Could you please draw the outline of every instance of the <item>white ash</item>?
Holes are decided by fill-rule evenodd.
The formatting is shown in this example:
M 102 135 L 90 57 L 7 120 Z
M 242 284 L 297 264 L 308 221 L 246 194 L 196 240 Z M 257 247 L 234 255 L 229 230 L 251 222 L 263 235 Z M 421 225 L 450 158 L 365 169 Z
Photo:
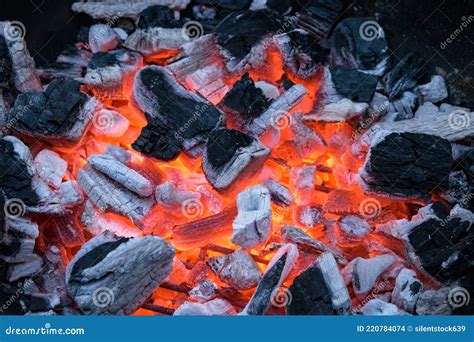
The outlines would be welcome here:
M 151 56 L 163 53 L 169 53 L 170 50 L 179 50 L 181 46 L 189 41 L 189 38 L 183 33 L 183 29 L 179 28 L 170 28 L 152 27 L 145 29 L 137 29 L 127 38 L 123 45 L 128 49 L 139 52 L 145 56 Z
M 367 114 L 371 119 L 371 121 L 375 121 L 379 118 L 383 118 L 387 113 L 389 109 L 389 99 L 385 96 L 379 93 L 380 92 L 375 92 L 367 110 Z
M 298 152 L 301 158 L 306 158 L 311 156 L 314 152 L 322 147 L 327 145 L 323 138 L 314 130 L 306 125 L 304 121 L 305 121 L 306 116 L 303 112 L 299 112 L 291 115 L 290 125 L 290 129 L 293 134 L 293 140 L 296 146 Z
M 259 81 L 255 82 L 255 87 L 261 89 L 265 97 L 269 99 L 276 100 L 280 95 L 280 91 L 277 86 L 271 83 L 264 81 Z
M 448 294 L 450 289 L 445 287 L 438 290 L 428 290 L 423 292 L 418 298 L 416 306 L 416 313 L 421 316 L 430 315 L 440 316 L 443 315 L 450 315 L 452 310 L 449 304 L 448 299 Z
M 131 153 L 127 150 L 123 148 L 113 145 L 108 145 L 107 147 L 106 154 L 112 156 L 120 162 L 125 165 L 126 165 L 130 162 L 132 157 Z
M 42 270 L 43 262 L 42 258 L 35 254 L 33 254 L 30 260 L 22 263 L 16 263 L 10 265 L 8 270 L 7 281 L 11 283 L 16 281 L 22 278 L 28 277 L 32 277 L 37 274 Z
M 300 224 L 309 229 L 313 229 L 314 227 L 323 223 L 323 211 L 319 206 L 311 205 L 306 205 L 298 206 L 294 212 L 294 216 L 296 221 Z
M 129 190 L 142 197 L 150 197 L 153 193 L 153 184 L 139 173 L 118 161 L 112 156 L 106 154 L 104 155 L 94 155 L 88 158 L 88 162 L 93 168 L 119 183 Z
M 18 238 L 14 238 L 8 235 L 2 239 L 2 243 L 9 245 L 13 243 L 18 244 L 14 253 L 11 256 L 9 252 L 8 255 L 2 254 L 2 251 L 0 251 L 0 259 L 8 263 L 17 263 L 26 262 L 30 260 L 33 254 L 35 246 L 35 239 L 24 237 Z
M 422 103 L 429 102 L 435 103 L 443 100 L 448 97 L 448 92 L 445 81 L 443 77 L 439 75 L 434 75 L 429 83 L 418 86 L 415 90 L 419 95 L 419 99 L 420 99 Z
M 415 271 L 405 268 L 401 270 L 395 281 L 395 286 L 392 293 L 392 303 L 393 303 L 403 310 L 414 314 L 416 303 L 423 290 L 423 285 L 421 281 L 417 279 Z
M 379 299 L 372 299 L 364 305 L 360 310 L 364 316 L 387 316 L 402 315 L 406 315 L 406 313 L 398 309 L 396 305 L 389 303 Z
M 77 205 L 82 204 L 84 200 L 83 194 L 77 182 L 78 181 L 67 181 L 60 184 L 59 189 L 55 194 L 58 199 L 58 203 L 66 207 L 73 207 Z
M 207 280 L 205 280 L 199 284 L 191 290 L 189 292 L 189 297 L 198 302 L 203 303 L 213 299 L 216 295 L 217 285 Z
M 273 179 L 269 178 L 263 183 L 268 189 L 270 193 L 272 201 L 276 204 L 283 207 L 287 207 L 293 203 L 292 196 L 288 188 Z
M 122 115 L 116 111 L 105 109 L 100 109 L 94 116 L 92 129 L 96 135 L 109 137 L 114 138 L 119 138 L 124 136 L 127 132 L 129 128 L 130 124 L 129 120 Z
M 31 219 L 25 216 L 18 217 L 9 217 L 7 220 L 7 232 L 13 232 L 18 235 L 29 237 L 35 239 L 39 236 L 39 228 L 37 223 L 31 221 Z
M 156 236 L 150 236 L 129 239 L 106 236 L 98 236 L 84 244 L 67 267 L 66 280 L 68 290 L 84 314 L 93 315 L 103 314 L 114 315 L 124 315 L 131 314 L 141 306 L 170 273 L 175 250 L 164 240 Z M 113 247 L 106 247 L 113 243 Z M 91 256 L 95 261 L 91 263 Z
M 194 71 L 185 77 L 185 83 L 191 88 L 214 104 L 219 103 L 223 99 L 230 89 L 224 82 L 224 73 L 223 68 L 216 64 L 212 64 Z M 174 70 L 171 65 L 170 69 Z
M 311 202 L 311 198 L 314 191 L 316 171 L 316 166 L 312 165 L 306 165 L 299 168 L 292 168 L 290 178 L 290 187 L 295 195 L 295 203 L 299 205 L 309 204 Z
M 360 240 L 370 233 L 371 227 L 367 221 L 359 217 L 354 215 L 349 215 L 351 216 L 346 216 L 342 218 L 339 222 L 339 227 L 343 232 L 349 239 Z
M 360 298 L 364 298 L 370 291 L 379 277 L 392 265 L 396 262 L 396 258 L 392 255 L 387 254 L 368 259 L 361 258 L 359 257 L 354 260 L 352 278 L 352 283 L 355 294 Z
M 238 214 L 232 225 L 233 229 L 233 233 L 231 239 L 234 244 L 247 248 L 251 248 L 266 242 L 270 236 L 272 227 L 272 213 L 270 192 L 267 188 L 261 185 L 256 185 L 245 190 L 237 195 L 237 200 Z
M 210 301 L 203 304 L 199 303 L 185 302 L 175 311 L 174 315 L 177 316 L 227 316 L 237 314 L 234 308 L 228 301 L 221 299 L 215 299 Z
M 66 161 L 59 156 L 56 152 L 50 150 L 44 149 L 38 153 L 34 160 L 34 163 L 38 176 L 42 178 L 47 184 L 52 186 L 58 189 L 60 185 L 68 166 Z
M 261 277 L 260 271 L 256 263 L 249 254 L 242 250 L 238 250 L 230 254 L 219 257 L 215 257 L 208 259 L 207 263 L 214 273 L 218 275 L 219 279 L 226 283 L 236 290 L 247 290 L 256 287 Z
M 441 197 L 451 203 L 451 204 L 462 203 L 468 204 L 469 202 L 468 198 L 470 193 L 470 185 L 467 175 L 462 171 L 455 171 L 450 173 L 449 178 L 449 187 L 448 191 L 441 194 Z
M 397 121 L 409 119 L 412 119 L 414 115 L 413 111 L 416 106 L 418 97 L 414 93 L 410 92 L 404 92 L 400 98 L 391 101 L 389 107 L 389 114 L 384 119 L 384 121 Z
M 157 186 L 155 193 L 155 196 L 157 203 L 168 209 L 175 209 L 181 206 L 185 202 L 189 200 L 199 201 L 200 197 L 201 197 L 200 193 L 189 191 L 182 190 L 178 188 L 171 182 L 167 182 Z
M 352 118 L 357 117 L 364 115 L 369 107 L 368 103 L 354 102 L 346 98 L 344 98 L 334 103 L 329 103 L 325 105 L 318 109 L 313 113 L 305 116 L 305 121 L 326 122 L 332 123 L 337 122 L 344 122 Z
M 120 38 L 116 32 L 112 29 L 110 25 L 104 24 L 94 24 L 89 29 L 89 44 L 90 48 L 93 53 L 100 52 L 106 52 L 112 50 L 117 47 L 120 42 Z
M 206 186 L 205 185 L 201 185 L 196 188 L 196 192 L 198 192 L 201 196 L 201 200 L 207 209 L 215 214 L 222 212 L 223 208 L 223 201 L 212 191 Z

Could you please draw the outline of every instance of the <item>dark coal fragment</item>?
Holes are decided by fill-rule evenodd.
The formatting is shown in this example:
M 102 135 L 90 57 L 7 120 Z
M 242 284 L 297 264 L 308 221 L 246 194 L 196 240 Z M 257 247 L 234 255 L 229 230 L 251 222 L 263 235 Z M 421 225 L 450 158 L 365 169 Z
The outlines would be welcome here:
M 38 198 L 36 194 L 32 189 L 32 176 L 25 161 L 15 152 L 12 142 L 5 139 L 0 139 L 0 188 L 9 199 L 18 199 L 22 201 L 27 205 L 34 205 L 38 203 Z
M 315 265 L 313 265 L 300 275 L 295 278 L 289 290 L 292 295 L 292 300 L 287 307 L 287 315 L 335 315 L 337 314 L 332 305 L 331 294 L 325 283 L 323 275 L 320 269 Z
M 138 28 L 142 29 L 146 29 L 151 27 L 174 28 L 180 28 L 183 26 L 183 22 L 175 19 L 174 11 L 170 10 L 167 6 L 154 5 L 147 8 L 140 13 L 138 23 Z
M 448 219 L 440 220 L 433 218 L 427 220 L 412 229 L 409 235 L 409 240 L 422 264 L 423 268 L 433 276 L 443 282 L 451 282 L 470 274 L 474 274 L 474 230 L 473 222 L 463 218 L 450 216 Z
M 291 4 L 292 0 L 267 0 L 266 3 L 267 8 L 274 10 L 282 14 L 285 14 L 289 12 L 292 7 Z
M 226 9 L 235 10 L 241 10 L 249 7 L 252 1 L 250 0 L 198 0 L 197 3 L 211 5 L 215 7 L 218 6 Z
M 338 93 L 350 99 L 355 102 L 370 102 L 374 94 L 377 83 L 377 77 L 363 73 L 357 70 L 341 66 L 335 66 L 330 69 L 333 82 Z
M 106 52 L 98 52 L 94 54 L 93 54 L 91 59 L 88 65 L 88 68 L 92 69 L 96 69 L 108 67 L 116 65 L 119 63 L 115 54 Z
M 206 141 L 209 133 L 220 123 L 222 112 L 213 105 L 195 94 L 188 91 L 178 84 L 171 74 L 162 67 L 150 66 L 141 70 L 135 81 L 134 98 L 142 110 L 148 113 L 148 125 L 142 131 L 141 135 L 133 145 L 134 149 L 151 157 L 167 161 L 176 157 L 182 148 L 190 149 Z
M 283 23 L 277 12 L 269 10 L 261 10 L 255 11 L 245 10 L 247 11 L 233 12 L 221 21 L 221 22 L 215 29 L 218 44 L 229 52 L 234 58 L 242 59 L 249 53 L 253 46 L 259 43 L 267 34 L 281 30 Z
M 0 88 L 3 88 L 9 86 L 11 80 L 12 74 L 11 76 L 12 68 L 12 63 L 7 44 L 4 37 L 0 34 Z
M 396 196 L 407 197 L 420 197 L 434 191 L 445 191 L 449 185 L 449 174 L 452 162 L 451 144 L 447 140 L 434 136 L 424 134 L 404 133 L 391 133 L 379 138 L 375 138 L 365 164 L 360 173 L 361 177 L 371 191 L 382 191 Z
M 219 129 L 212 132 L 209 137 L 208 141 L 206 145 L 206 150 L 209 162 L 213 167 L 218 168 L 223 166 L 231 160 L 239 148 L 243 148 L 249 146 L 253 142 L 253 138 L 245 134 L 235 130 L 223 129 Z
M 394 98 L 406 91 L 411 90 L 417 86 L 418 82 L 424 76 L 423 61 L 417 59 L 413 54 L 409 54 L 397 63 L 393 69 L 384 77 L 385 89 L 390 98 Z
M 305 0 L 297 2 L 303 7 L 302 11 L 298 17 L 297 26 L 316 36 L 318 39 L 322 39 L 326 38 L 332 26 L 336 21 L 343 7 L 343 1 L 339 0 Z
M 261 89 L 257 88 L 247 72 L 234 86 L 228 94 L 224 98 L 221 103 L 225 110 L 229 110 L 232 114 L 236 115 L 240 124 L 243 125 L 247 124 L 267 110 L 270 105 L 271 101 L 270 99 L 266 98 Z
M 348 67 L 365 70 L 371 70 L 374 74 L 383 75 L 388 59 L 388 50 L 387 43 L 384 37 L 383 30 L 373 17 L 362 17 L 360 18 L 347 18 L 340 22 L 335 29 L 332 38 L 332 59 L 335 64 L 343 65 Z

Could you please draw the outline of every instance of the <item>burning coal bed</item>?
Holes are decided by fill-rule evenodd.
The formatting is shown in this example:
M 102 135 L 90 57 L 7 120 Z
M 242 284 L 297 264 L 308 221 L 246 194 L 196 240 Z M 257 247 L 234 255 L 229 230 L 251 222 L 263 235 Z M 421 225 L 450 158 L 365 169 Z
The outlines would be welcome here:
M 474 278 L 474 219 L 472 200 L 474 118 L 471 110 L 444 103 L 449 96 L 444 77 L 423 72 L 424 62 L 412 55 L 397 61 L 390 57 L 383 29 L 374 17 L 342 17 L 343 7 L 339 1 L 312 0 L 296 11 L 285 1 L 216 1 L 162 0 L 116 1 L 75 2 L 72 10 L 90 15 L 97 23 L 80 31 L 77 44 L 66 47 L 52 67 L 36 68 L 16 21 L 0 23 L 0 113 L 2 132 L 0 143 L 0 269 L 0 311 L 4 314 L 53 315 L 422 315 L 473 314 Z

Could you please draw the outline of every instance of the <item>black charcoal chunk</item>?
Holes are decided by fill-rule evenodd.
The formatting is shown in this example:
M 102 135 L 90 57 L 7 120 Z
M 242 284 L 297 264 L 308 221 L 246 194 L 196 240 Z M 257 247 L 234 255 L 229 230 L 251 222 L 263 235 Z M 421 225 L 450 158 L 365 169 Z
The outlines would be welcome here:
M 173 11 L 166 6 L 157 5 L 151 6 L 142 11 L 139 15 L 138 28 L 142 29 L 146 29 L 151 27 L 174 28 L 180 28 L 183 26 L 183 22 L 175 19 L 174 11 Z
M 270 33 L 279 31 L 283 27 L 283 23 L 278 13 L 270 10 L 261 10 L 255 11 L 245 10 L 247 11 L 233 12 L 223 19 L 219 25 L 215 29 L 218 44 L 225 49 L 234 57 L 240 60 L 247 56 L 253 46 L 257 45 L 264 37 Z
M 252 1 L 250 0 L 198 0 L 197 3 L 211 5 L 214 7 L 218 6 L 219 7 L 226 9 L 233 10 L 241 10 L 249 7 Z
M 221 103 L 224 109 L 229 111 L 236 115 L 241 124 L 249 123 L 254 119 L 258 117 L 267 110 L 271 102 L 263 93 L 261 89 L 256 87 L 253 81 L 249 76 L 247 72 L 239 81 L 237 81 L 231 90 L 224 98 Z
M 332 80 L 338 93 L 350 99 L 355 102 L 370 102 L 375 92 L 377 81 L 377 77 L 356 70 L 341 66 L 335 66 L 330 69 Z
M 270 9 L 274 10 L 282 14 L 287 14 L 292 7 L 291 4 L 292 0 L 266 0 L 266 7 Z
M 315 36 L 319 39 L 323 39 L 326 38 L 332 26 L 336 21 L 343 7 L 343 0 L 304 0 L 298 2 L 303 8 L 298 18 L 297 26 L 304 29 Z
M 0 88 L 4 88 L 9 86 L 11 82 L 12 72 L 12 63 L 11 59 L 5 39 L 2 34 L 0 36 Z
M 96 69 L 108 67 L 116 65 L 119 63 L 116 54 L 112 53 L 104 52 L 98 52 L 94 54 L 93 54 L 88 66 L 89 69 Z
M 413 54 L 409 54 L 398 62 L 392 70 L 384 76 L 385 89 L 390 99 L 394 98 L 406 91 L 412 90 L 417 86 L 418 82 L 424 76 L 423 61 L 416 58 Z
M 251 145 L 254 139 L 250 136 L 235 130 L 225 129 L 224 128 L 213 131 L 210 135 L 206 146 L 206 150 L 209 163 L 215 168 L 222 167 L 231 161 L 238 149 L 247 147 Z
M 364 166 L 359 173 L 364 182 L 363 186 L 370 192 L 383 192 L 402 197 L 422 197 L 431 192 L 447 190 L 449 183 L 449 174 L 452 162 L 451 143 L 446 140 L 432 135 L 409 133 L 389 133 L 375 138 Z
M 388 61 L 388 49 L 382 28 L 373 17 L 361 17 L 359 18 L 347 18 L 340 22 L 335 29 L 332 38 L 332 58 L 334 63 L 353 68 L 370 71 L 375 74 L 380 75 L 384 73 L 386 65 Z

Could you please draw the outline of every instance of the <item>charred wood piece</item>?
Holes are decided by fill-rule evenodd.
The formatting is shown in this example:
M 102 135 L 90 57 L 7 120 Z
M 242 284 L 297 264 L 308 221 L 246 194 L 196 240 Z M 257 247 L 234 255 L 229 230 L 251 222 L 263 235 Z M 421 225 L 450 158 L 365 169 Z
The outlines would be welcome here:
M 304 1 L 300 3 L 304 8 L 302 12 L 297 17 L 296 26 L 305 30 L 315 36 L 318 41 L 326 39 L 332 26 L 334 25 L 343 8 L 343 1 L 339 0 L 332 1 L 324 0 L 312 0 L 308 1 Z
M 271 179 L 267 179 L 264 183 L 265 187 L 267 187 L 270 193 L 271 198 L 272 202 L 279 206 L 284 207 L 290 206 L 293 202 L 292 196 L 288 188 L 281 184 L 275 180 Z
M 332 80 L 338 93 L 356 102 L 370 102 L 375 92 L 377 81 L 376 77 L 359 71 L 355 69 L 351 69 L 343 66 L 335 66 L 330 69 Z

